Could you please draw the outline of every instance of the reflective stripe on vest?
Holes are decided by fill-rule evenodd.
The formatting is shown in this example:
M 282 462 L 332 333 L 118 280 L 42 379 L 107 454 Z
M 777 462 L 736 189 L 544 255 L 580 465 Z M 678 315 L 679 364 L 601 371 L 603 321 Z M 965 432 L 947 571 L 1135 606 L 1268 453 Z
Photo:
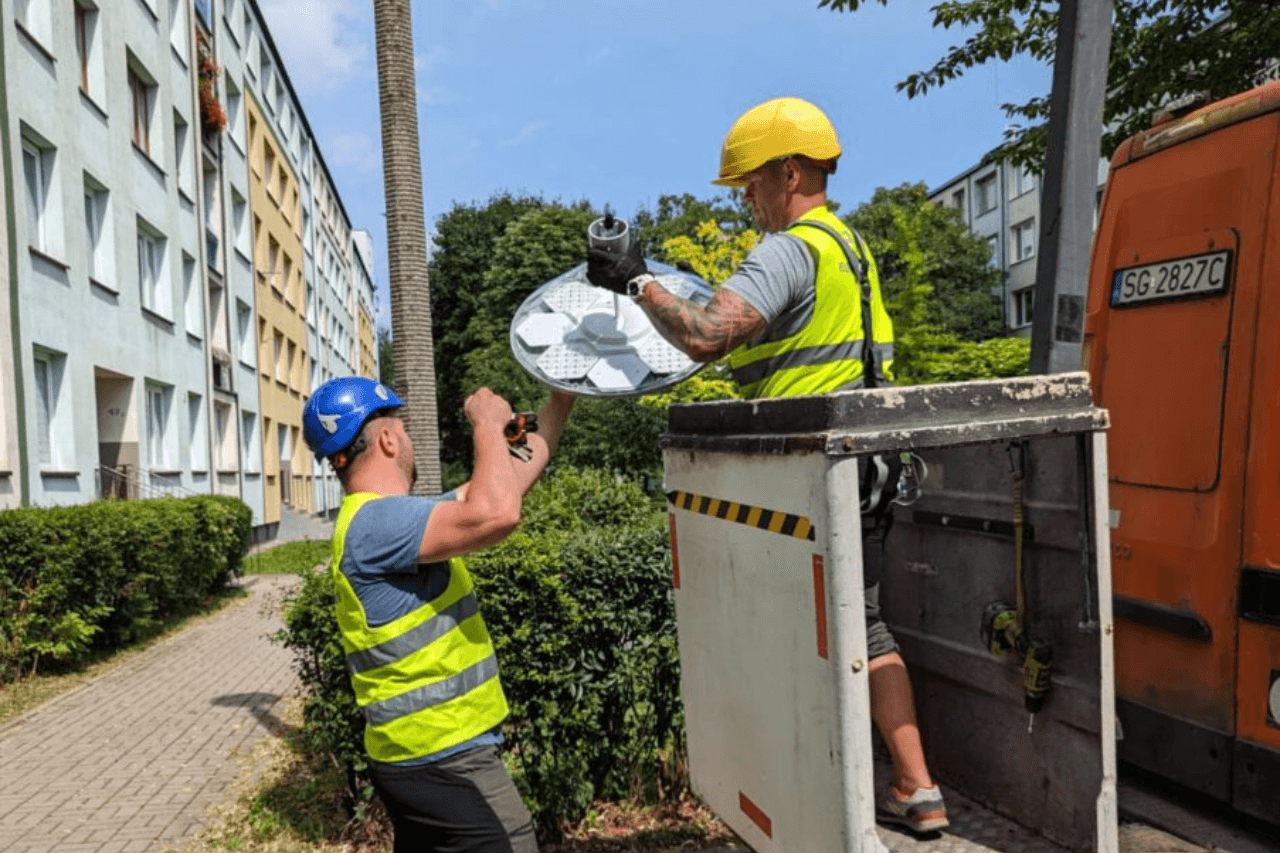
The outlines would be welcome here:
M 472 583 L 464 562 L 458 558 L 450 559 L 448 588 L 435 599 L 386 624 L 370 627 L 360 600 L 341 568 L 347 532 L 358 511 L 367 503 L 383 496 L 371 493 L 358 493 L 345 497 L 335 524 L 332 572 L 338 599 L 336 613 L 356 700 L 366 720 L 365 745 L 371 759 L 391 763 L 426 756 L 466 741 L 499 725 L 509 712 L 498 676 L 498 665 L 490 637 L 479 613 Z
M 874 263 L 864 244 L 823 205 L 804 213 L 786 232 L 803 240 L 815 256 L 815 302 L 812 317 L 802 330 L 782 340 L 738 347 L 727 358 L 744 395 L 750 398 L 792 396 L 822 393 L 859 386 L 863 380 L 863 288 L 840 243 L 824 230 L 803 223 L 811 220 L 839 232 L 865 261 L 868 309 L 872 327 L 875 359 L 881 373 L 889 377 L 893 355 L 893 326 L 885 309 Z

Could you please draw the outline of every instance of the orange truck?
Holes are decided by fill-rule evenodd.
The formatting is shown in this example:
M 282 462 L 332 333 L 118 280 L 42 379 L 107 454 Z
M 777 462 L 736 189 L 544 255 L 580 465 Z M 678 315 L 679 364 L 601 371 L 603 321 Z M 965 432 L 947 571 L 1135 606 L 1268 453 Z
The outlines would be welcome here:
M 1280 82 L 1274 82 L 1177 117 L 1167 117 L 1122 144 L 1112 158 L 1093 249 L 1083 354 L 1098 405 L 1110 410 L 1109 460 L 1117 703 L 1122 760 L 1230 804 L 1239 812 L 1280 825 Z

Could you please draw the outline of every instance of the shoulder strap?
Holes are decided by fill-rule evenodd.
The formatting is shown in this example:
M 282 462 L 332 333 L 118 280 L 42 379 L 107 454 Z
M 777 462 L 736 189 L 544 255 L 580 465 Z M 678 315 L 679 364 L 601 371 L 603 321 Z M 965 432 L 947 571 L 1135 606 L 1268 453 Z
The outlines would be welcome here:
M 860 289 L 863 332 L 863 349 L 862 358 L 864 366 L 863 387 L 874 388 L 878 386 L 879 375 L 875 361 L 875 346 L 871 308 L 871 287 L 861 259 L 838 230 L 826 223 L 813 220 L 800 219 L 792 224 L 813 227 L 823 231 L 834 238 L 843 251 Z M 865 241 L 854 231 L 855 237 L 862 246 L 866 246 Z

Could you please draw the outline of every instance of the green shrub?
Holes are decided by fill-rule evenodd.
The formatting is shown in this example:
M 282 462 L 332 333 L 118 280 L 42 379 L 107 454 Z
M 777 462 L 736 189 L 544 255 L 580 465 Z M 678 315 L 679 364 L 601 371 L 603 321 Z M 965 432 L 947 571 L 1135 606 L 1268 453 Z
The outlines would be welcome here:
M 505 728 L 507 750 L 516 767 L 516 780 L 544 836 L 555 833 L 562 821 L 579 820 L 594 799 L 679 794 L 683 788 L 683 726 L 666 517 L 637 485 L 598 471 L 560 468 L 535 486 L 526 499 L 523 526 L 503 543 L 467 558 L 484 616 L 495 644 L 512 713 Z M 351 792 L 357 804 L 367 797 L 361 723 L 345 669 L 333 607 L 334 593 L 328 573 L 309 573 L 287 604 L 282 641 L 294 651 L 296 667 L 309 695 L 305 712 L 308 745 L 351 768 Z
M 235 498 L 205 496 L 130 502 L 98 502 L 77 507 L 21 508 L 0 512 L 0 683 L 36 670 L 43 662 L 69 666 L 81 662 L 92 648 L 110 648 L 147 635 L 164 616 L 190 611 L 225 583 L 247 552 L 252 517 L 248 507 Z

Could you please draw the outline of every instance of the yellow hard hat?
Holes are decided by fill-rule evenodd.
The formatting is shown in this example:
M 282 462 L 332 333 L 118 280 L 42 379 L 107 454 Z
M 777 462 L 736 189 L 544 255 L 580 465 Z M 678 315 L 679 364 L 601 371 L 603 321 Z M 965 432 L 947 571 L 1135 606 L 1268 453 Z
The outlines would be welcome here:
M 745 186 L 745 174 L 772 160 L 792 154 L 803 155 L 818 161 L 834 160 L 840 156 L 841 150 L 834 127 L 823 111 L 807 101 L 791 96 L 768 101 L 752 108 L 738 118 L 725 137 L 721 153 L 719 175 L 712 183 L 723 186 Z

